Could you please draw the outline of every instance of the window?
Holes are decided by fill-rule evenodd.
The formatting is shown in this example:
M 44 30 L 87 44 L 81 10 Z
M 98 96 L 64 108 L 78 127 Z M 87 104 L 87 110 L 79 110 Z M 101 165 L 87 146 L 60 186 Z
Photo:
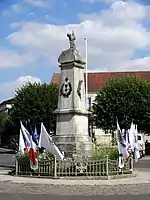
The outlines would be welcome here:
M 92 106 L 92 104 L 91 97 L 88 97 L 88 106 L 90 110 Z

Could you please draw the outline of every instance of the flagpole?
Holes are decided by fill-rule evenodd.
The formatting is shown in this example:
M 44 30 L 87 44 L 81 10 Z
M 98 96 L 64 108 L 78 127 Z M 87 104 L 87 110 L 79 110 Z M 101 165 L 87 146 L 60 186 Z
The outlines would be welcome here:
M 88 41 L 86 37 L 84 38 L 85 42 L 85 55 L 86 59 L 85 62 L 86 60 L 85 71 L 85 77 L 86 85 L 85 83 L 86 87 L 85 90 L 86 104 L 86 108 L 88 108 L 87 104 L 88 96 L 88 74 L 87 70 L 88 66 L 88 58 L 87 60 L 88 52 L 88 43 L 87 45 Z

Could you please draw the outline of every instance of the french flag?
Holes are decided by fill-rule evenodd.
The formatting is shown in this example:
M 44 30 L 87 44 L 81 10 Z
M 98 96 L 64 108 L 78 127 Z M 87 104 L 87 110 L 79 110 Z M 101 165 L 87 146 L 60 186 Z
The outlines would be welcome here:
M 31 145 L 30 138 L 30 134 L 29 133 L 24 126 L 22 122 L 20 122 L 21 124 L 21 130 L 25 145 L 25 153 L 28 153 Z
M 34 143 L 38 146 L 38 141 L 39 137 L 37 133 L 37 129 L 35 124 L 35 126 L 34 131 L 32 135 L 32 139 Z
M 128 159 L 129 155 L 127 148 L 126 139 L 126 131 L 123 135 L 121 132 L 121 130 L 117 119 L 117 140 L 119 153 L 122 157 L 123 156 L 124 159 Z
M 31 132 L 30 137 L 31 147 L 29 153 L 31 163 L 34 165 L 36 164 L 36 160 L 37 154 L 36 156 L 37 144 L 37 136 L 38 136 L 36 131 L 35 133 L 36 130 L 34 132 L 33 134 L 32 128 L 30 123 L 30 127 L 29 125 Z M 34 128 L 36 129 L 36 127 Z
M 25 153 L 28 153 L 30 148 L 30 144 L 23 133 L 22 133 L 25 145 Z
M 36 163 L 36 146 L 34 142 L 33 143 L 32 135 L 30 135 L 31 146 L 29 152 L 30 160 L 34 166 Z
M 123 135 L 121 135 L 120 145 L 121 151 L 123 155 L 124 159 L 126 159 L 126 161 L 129 157 L 128 148 L 127 133 L 128 134 L 126 129 Z
M 30 153 L 29 154 L 29 155 L 31 163 L 34 165 L 36 164 L 36 145 L 33 140 L 32 136 L 24 126 L 22 122 L 21 123 L 21 128 L 25 143 L 26 149 L 25 151 Z

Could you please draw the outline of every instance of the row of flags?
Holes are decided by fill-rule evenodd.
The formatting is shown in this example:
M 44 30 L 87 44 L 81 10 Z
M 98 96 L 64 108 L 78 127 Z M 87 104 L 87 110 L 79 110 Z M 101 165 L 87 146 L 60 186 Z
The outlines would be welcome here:
M 55 156 L 57 160 L 62 160 L 64 159 L 64 155 L 58 148 L 53 141 L 52 137 L 49 135 L 43 123 L 41 123 L 41 128 L 40 137 L 39 135 L 38 137 L 36 125 L 34 131 L 30 133 L 29 132 L 25 127 L 21 121 L 20 124 L 21 122 L 19 141 L 19 152 L 26 153 L 30 152 L 29 153 L 30 159 L 30 165 L 32 169 L 36 169 L 38 166 L 37 162 L 38 162 L 36 153 L 38 148 L 43 148 Z M 117 128 L 116 135 L 117 143 L 119 154 L 119 168 L 123 168 L 124 166 L 124 160 L 128 159 L 131 153 L 134 153 L 135 162 L 137 162 L 140 157 L 138 142 L 138 134 L 137 125 L 133 124 L 133 121 L 129 130 L 125 130 L 127 129 L 121 131 L 119 124 L 117 119 Z
M 41 123 L 41 129 L 40 136 L 38 137 L 36 125 L 34 131 L 35 132 L 29 133 L 29 132 L 25 127 L 22 122 L 19 123 L 21 123 L 19 141 L 19 152 L 23 153 L 21 154 L 28 153 L 29 153 L 30 161 L 30 165 L 32 169 L 34 169 L 38 167 L 37 162 L 37 155 L 36 153 L 38 148 L 43 148 L 52 154 L 59 160 L 63 160 L 64 158 L 64 156 L 58 148 L 53 141 L 51 136 L 48 133 L 43 123 Z
M 131 124 L 130 129 L 126 129 L 121 131 L 118 121 L 117 119 L 117 128 L 116 135 L 117 143 L 119 154 L 119 167 L 122 168 L 124 167 L 124 160 L 127 160 L 129 158 L 130 154 L 133 154 L 134 152 L 134 156 L 135 162 L 138 162 L 138 160 L 140 157 L 138 142 L 138 134 L 137 125 L 133 124 L 133 121 Z

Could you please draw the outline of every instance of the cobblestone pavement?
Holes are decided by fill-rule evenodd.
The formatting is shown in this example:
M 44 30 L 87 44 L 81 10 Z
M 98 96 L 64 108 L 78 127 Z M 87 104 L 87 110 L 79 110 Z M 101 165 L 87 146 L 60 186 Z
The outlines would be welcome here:
M 86 185 L 81 186 L 77 186 L 57 185 L 52 185 L 32 184 L 20 184 L 5 182 L 0 182 L 0 193 L 9 193 L 22 194 L 20 193 L 29 194 L 42 194 L 61 195 L 105 195 L 132 195 L 149 194 L 150 196 L 150 184 L 137 184 L 130 186 L 132 185 L 120 185 L 112 186 L 108 185 L 94 186 L 84 186 Z
M 149 200 L 150 196 L 148 195 L 143 195 L 135 196 L 129 195 L 125 196 L 115 196 L 117 195 L 111 196 L 77 196 L 68 196 L 50 195 L 44 194 L 40 195 L 26 194 L 12 194 L 0 193 L 0 199 L 3 200 L 42 200 L 51 200 L 49 199 L 56 200 L 76 200 L 77 197 L 78 199 L 79 200 L 116 200 L 116 198 L 123 200 L 142 200 Z

